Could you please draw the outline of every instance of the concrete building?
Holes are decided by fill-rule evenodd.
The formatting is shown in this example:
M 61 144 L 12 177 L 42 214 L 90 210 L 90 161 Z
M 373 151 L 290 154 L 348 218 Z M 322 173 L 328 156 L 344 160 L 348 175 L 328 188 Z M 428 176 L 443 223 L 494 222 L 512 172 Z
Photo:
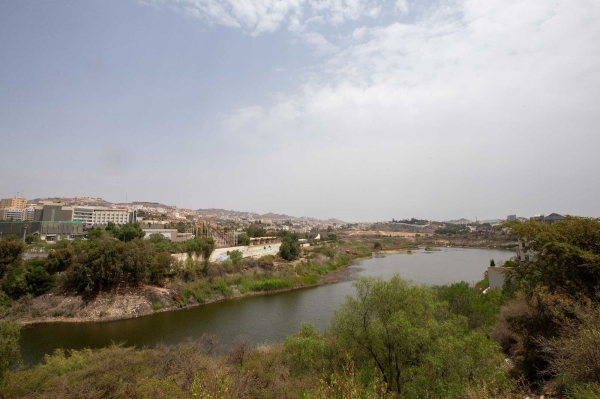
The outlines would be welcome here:
M 551 213 L 551 214 L 545 217 L 544 223 L 550 225 L 555 223 L 558 222 L 566 220 L 566 217 L 555 213 Z
M 131 213 L 126 209 L 117 209 L 100 207 L 96 207 L 93 209 L 92 220 L 92 225 L 105 225 L 112 222 L 118 225 L 129 223 L 130 219 L 129 213 Z
M 94 212 L 94 207 L 74 206 L 73 209 L 73 221 L 79 221 L 86 226 L 92 225 Z
M 18 196 L 13 197 L 15 198 L 1 199 L 0 202 L 0 208 L 8 208 L 23 209 L 27 208 L 27 199 L 18 197 Z
M 550 225 L 555 223 L 558 222 L 566 220 L 565 216 L 554 213 L 549 214 L 551 215 L 546 216 L 542 214 L 535 215 L 535 216 L 530 218 L 530 220 L 534 221 L 538 221 L 542 223 Z
M 507 221 L 515 221 L 517 219 L 516 215 L 508 215 L 507 217 Z
M 35 209 L 32 207 L 30 208 L 19 209 L 17 208 L 0 208 L 0 221 L 33 221 Z
M 121 209 L 104 207 L 84 206 L 69 206 L 59 203 L 47 203 L 36 206 L 33 221 L 75 221 L 80 222 L 86 227 L 106 225 L 111 222 L 117 225 L 122 225 L 127 223 L 136 221 L 136 211 L 130 211 L 127 209 Z
M 73 221 L 73 214 L 74 212 L 73 207 L 67 206 L 60 203 L 47 203 L 36 206 L 34 216 L 34 221 L 57 222 L 69 222 Z
M 11 234 L 17 235 L 20 239 L 24 239 L 26 235 L 31 234 L 37 235 L 40 239 L 48 241 L 57 241 L 63 239 L 83 238 L 85 234 L 82 223 L 69 221 L 69 222 L 34 221 L 32 222 L 0 222 L 0 239 L 5 236 Z

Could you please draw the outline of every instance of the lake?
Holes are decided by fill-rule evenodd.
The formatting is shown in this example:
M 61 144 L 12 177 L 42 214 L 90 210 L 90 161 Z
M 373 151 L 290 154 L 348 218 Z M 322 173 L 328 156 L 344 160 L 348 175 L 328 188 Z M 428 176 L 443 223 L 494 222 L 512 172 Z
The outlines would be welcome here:
M 417 284 L 439 285 L 463 281 L 473 283 L 482 279 L 484 272 L 493 258 L 497 265 L 515 255 L 509 250 L 442 248 L 440 251 L 415 251 L 411 254 L 386 254 L 358 262 L 349 267 L 350 274 L 346 280 L 338 283 L 268 295 L 247 297 L 177 311 L 165 312 L 139 318 L 109 322 L 89 323 L 61 323 L 41 325 L 23 329 L 21 333 L 21 351 L 25 365 L 32 365 L 41 361 L 46 353 L 52 353 L 56 348 L 75 349 L 104 347 L 114 342 L 123 342 L 127 345 L 144 346 L 153 346 L 159 342 L 175 344 L 189 338 L 197 338 L 206 333 L 215 334 L 222 346 L 226 347 L 242 338 L 257 344 L 272 344 L 282 342 L 287 336 L 297 332 L 302 321 L 312 321 L 318 329 L 325 330 L 334 311 L 347 295 L 353 295 L 352 279 L 363 276 L 372 276 L 387 279 L 396 274 Z

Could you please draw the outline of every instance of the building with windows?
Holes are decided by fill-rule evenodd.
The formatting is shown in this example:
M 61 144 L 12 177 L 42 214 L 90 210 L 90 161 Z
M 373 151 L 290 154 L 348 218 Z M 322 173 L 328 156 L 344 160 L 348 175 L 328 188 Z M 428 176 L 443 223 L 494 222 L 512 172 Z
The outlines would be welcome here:
M 91 206 L 69 206 L 59 203 L 47 203 L 39 205 L 35 209 L 34 221 L 74 221 L 79 222 L 86 227 L 99 226 L 106 225 L 111 222 L 117 225 L 121 225 L 136 221 L 136 210 L 131 211 L 125 209 Z
M 27 199 L 18 197 L 18 196 L 13 197 L 15 198 L 1 199 L 0 202 L 0 208 L 8 209 L 9 208 L 19 209 L 23 209 L 27 208 Z
M 94 207 L 92 217 L 92 225 L 105 225 L 111 222 L 115 224 L 120 225 L 125 224 L 130 222 L 130 214 L 129 210 L 125 209 L 117 209 L 101 207 Z
M 19 239 L 24 240 L 27 234 L 33 234 L 46 241 L 57 241 L 63 239 L 85 238 L 85 234 L 82 223 L 73 221 L 65 222 L 36 221 L 30 222 L 22 221 L 20 222 L 0 222 L 0 239 L 8 235 L 16 235 Z
M 566 220 L 566 217 L 562 215 L 554 213 L 549 214 L 551 215 L 546 216 L 542 214 L 535 215 L 535 216 L 530 218 L 530 220 L 534 221 L 538 221 L 542 223 L 550 225 L 555 223 L 558 222 Z
M 35 209 L 32 207 L 28 208 L 22 208 L 24 209 L 16 208 L 0 208 L 0 220 L 5 221 L 33 221 Z
M 82 222 L 85 225 L 90 225 L 93 223 L 94 207 L 90 207 L 74 206 L 73 209 L 73 220 Z

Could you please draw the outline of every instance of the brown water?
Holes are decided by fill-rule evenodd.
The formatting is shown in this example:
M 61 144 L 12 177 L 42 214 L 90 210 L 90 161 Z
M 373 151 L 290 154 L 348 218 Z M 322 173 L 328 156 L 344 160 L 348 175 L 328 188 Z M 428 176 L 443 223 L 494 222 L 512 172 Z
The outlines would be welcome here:
M 289 335 L 298 331 L 301 321 L 312 321 L 320 329 L 325 330 L 334 311 L 347 295 L 353 295 L 352 280 L 359 276 L 370 276 L 388 279 L 395 274 L 419 284 L 444 284 L 462 281 L 473 283 L 480 280 L 492 258 L 499 264 L 513 256 L 512 252 L 501 250 L 467 249 L 444 248 L 440 251 L 428 252 L 421 251 L 411 254 L 392 254 L 361 261 L 349 267 L 351 272 L 348 280 L 339 283 L 269 295 L 249 297 L 177 311 L 159 313 L 154 315 L 126 320 L 98 323 L 61 323 L 36 326 L 22 330 L 21 348 L 24 364 L 31 365 L 41 362 L 45 353 L 52 353 L 56 348 L 79 349 L 87 347 L 96 348 L 109 345 L 113 342 L 123 342 L 127 345 L 152 346 L 159 342 L 174 344 L 189 338 L 197 338 L 206 333 L 215 334 L 224 348 L 242 337 L 258 344 L 271 344 L 281 342 Z

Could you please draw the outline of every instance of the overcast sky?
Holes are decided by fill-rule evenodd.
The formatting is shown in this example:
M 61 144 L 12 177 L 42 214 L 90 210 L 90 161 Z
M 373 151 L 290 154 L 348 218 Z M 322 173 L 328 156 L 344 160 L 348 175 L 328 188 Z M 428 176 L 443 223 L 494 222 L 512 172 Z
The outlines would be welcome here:
M 26 198 L 53 196 L 91 196 L 113 201 L 156 201 L 194 209 L 211 207 L 358 221 L 373 221 L 414 217 L 441 220 L 465 217 L 482 219 L 551 212 L 600 217 L 600 2 L 596 0 L 447 0 L 436 1 L 318 0 L 0 0 L 0 198 L 22 191 Z

